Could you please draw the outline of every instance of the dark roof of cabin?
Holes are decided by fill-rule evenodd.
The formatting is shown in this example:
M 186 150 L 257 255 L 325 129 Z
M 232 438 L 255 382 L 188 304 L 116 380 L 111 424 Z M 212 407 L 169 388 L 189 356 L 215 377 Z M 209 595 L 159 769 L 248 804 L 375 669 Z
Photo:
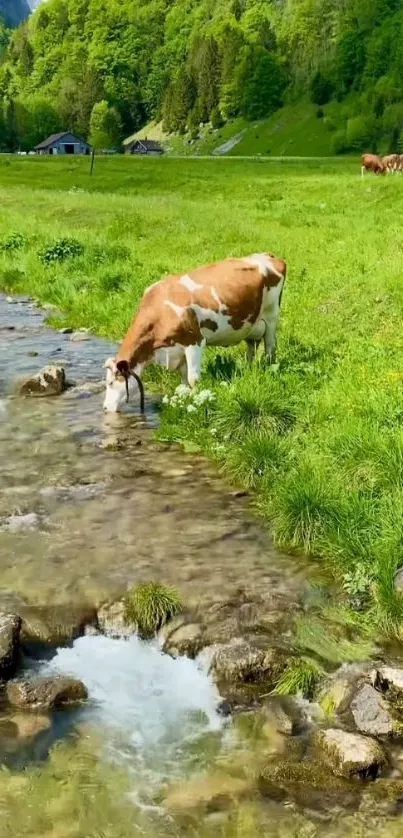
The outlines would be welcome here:
M 132 148 L 140 144 L 149 151 L 162 151 L 164 150 L 162 146 L 159 142 L 153 140 L 143 139 L 136 139 L 129 144 L 129 147 Z
M 57 133 L 50 136 L 35 147 L 35 150 L 45 149 L 58 142 L 66 136 L 70 135 L 83 144 L 88 145 L 85 141 L 82 140 L 73 133 L 74 132 L 66 131 L 65 132 Z

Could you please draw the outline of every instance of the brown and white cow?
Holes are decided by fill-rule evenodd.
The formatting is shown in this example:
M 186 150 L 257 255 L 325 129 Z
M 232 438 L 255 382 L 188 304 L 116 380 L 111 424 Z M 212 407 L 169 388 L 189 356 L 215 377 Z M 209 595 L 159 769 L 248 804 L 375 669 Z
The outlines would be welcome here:
M 232 258 L 193 270 L 189 273 L 165 277 L 144 291 L 139 309 L 115 357 L 106 361 L 106 390 L 104 409 L 116 413 L 128 397 L 128 384 L 130 376 L 137 379 L 142 403 L 144 399 L 140 377 L 146 365 L 157 363 L 172 371 L 180 371 L 183 381 L 193 389 L 199 380 L 203 353 L 206 346 L 231 346 L 246 340 L 249 359 L 253 359 L 258 344 L 263 338 L 267 357 L 271 363 L 275 360 L 276 334 L 286 270 L 285 262 L 268 253 L 257 253 L 244 258 Z
M 376 174 L 385 174 L 387 170 L 383 160 L 380 159 L 378 155 L 372 154 L 363 154 L 361 160 L 361 174 L 363 178 L 365 171 L 371 171 Z
M 394 173 L 398 170 L 400 161 L 398 154 L 390 154 L 380 158 L 387 173 Z

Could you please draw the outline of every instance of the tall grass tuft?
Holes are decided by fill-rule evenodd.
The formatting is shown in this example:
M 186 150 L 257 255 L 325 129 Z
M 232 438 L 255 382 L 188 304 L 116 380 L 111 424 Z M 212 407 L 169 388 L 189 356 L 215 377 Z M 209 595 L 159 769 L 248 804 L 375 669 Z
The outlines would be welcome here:
M 323 675 L 325 671 L 321 664 L 309 657 L 301 657 L 290 662 L 286 669 L 281 675 L 273 691 L 273 695 L 292 695 L 301 694 L 307 698 L 311 697 L 319 680 Z
M 283 445 L 281 437 L 262 431 L 249 431 L 239 443 L 230 446 L 223 467 L 226 473 L 236 482 L 250 488 L 257 488 L 263 479 L 272 478 L 274 479 L 283 466 L 287 456 L 287 451 Z
M 288 477 L 277 486 L 273 504 L 272 521 L 276 540 L 279 545 L 302 549 L 308 555 L 318 553 L 319 543 L 324 540 L 328 531 L 332 528 L 340 525 L 341 512 L 341 502 L 336 489 L 331 483 L 327 474 L 323 472 L 323 467 L 321 463 L 306 463 L 302 462 L 290 473 Z
M 147 582 L 134 587 L 127 595 L 125 603 L 125 618 L 128 623 L 136 624 L 140 634 L 145 637 L 152 637 L 167 622 L 179 613 L 182 607 L 179 596 L 174 588 L 168 587 L 152 582 Z

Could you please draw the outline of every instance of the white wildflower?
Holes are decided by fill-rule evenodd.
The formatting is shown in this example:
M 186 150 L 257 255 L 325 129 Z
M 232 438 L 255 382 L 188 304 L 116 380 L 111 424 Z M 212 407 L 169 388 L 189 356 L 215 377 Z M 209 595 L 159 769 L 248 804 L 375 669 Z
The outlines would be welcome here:
M 170 401 L 169 397 L 166 395 L 165 395 L 162 400 L 162 403 L 165 405 L 169 405 Z
M 217 433 L 217 428 L 214 428 L 214 427 L 210 429 L 210 433 L 213 435 L 216 435 Z
M 214 393 L 211 390 L 205 389 L 199 392 L 195 395 L 194 400 L 195 404 L 200 405 L 214 401 L 216 397 Z
M 175 391 L 176 395 L 180 398 L 188 397 L 191 394 L 191 390 L 189 386 L 184 384 L 182 384 L 177 387 Z
M 189 404 L 187 407 L 187 412 L 190 413 L 194 412 L 196 411 L 196 407 L 192 404 Z

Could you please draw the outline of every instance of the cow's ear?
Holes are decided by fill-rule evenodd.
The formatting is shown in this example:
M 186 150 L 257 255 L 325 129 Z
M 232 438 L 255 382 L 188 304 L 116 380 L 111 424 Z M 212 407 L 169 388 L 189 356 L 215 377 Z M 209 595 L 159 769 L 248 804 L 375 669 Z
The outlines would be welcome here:
M 130 369 L 129 364 L 127 360 L 121 360 L 116 363 L 116 367 L 119 373 L 120 372 L 126 379 L 129 375 Z

